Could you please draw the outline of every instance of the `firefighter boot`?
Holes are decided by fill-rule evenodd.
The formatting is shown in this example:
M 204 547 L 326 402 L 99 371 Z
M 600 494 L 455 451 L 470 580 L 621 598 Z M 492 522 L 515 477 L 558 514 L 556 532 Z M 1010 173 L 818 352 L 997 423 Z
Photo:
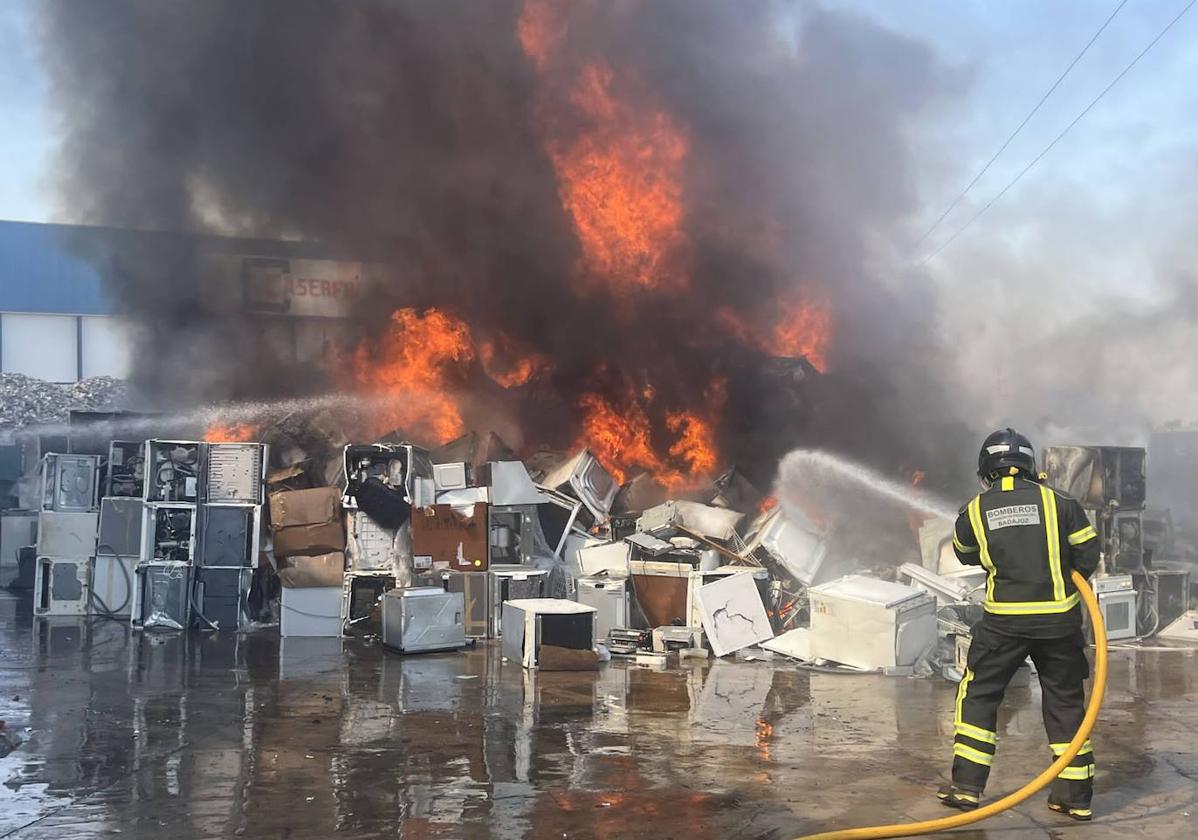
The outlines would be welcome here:
M 1092 812 L 1090 808 L 1072 807 L 1058 801 L 1054 796 L 1050 794 L 1047 803 L 1049 809 L 1055 812 L 1065 814 L 1076 821 L 1084 822 L 1092 820 Z
M 967 788 L 956 785 L 945 785 L 940 788 L 937 795 L 941 802 L 947 807 L 953 808 L 964 811 L 972 811 L 978 807 L 982 791 Z

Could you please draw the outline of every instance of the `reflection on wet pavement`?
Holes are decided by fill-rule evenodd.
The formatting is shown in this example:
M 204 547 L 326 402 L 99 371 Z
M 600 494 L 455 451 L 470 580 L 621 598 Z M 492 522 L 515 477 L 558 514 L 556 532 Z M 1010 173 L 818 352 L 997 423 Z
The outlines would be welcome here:
M 0 837 L 262 837 L 387 836 L 405 838 L 786 838 L 821 828 L 941 816 L 930 792 L 946 771 L 954 687 L 942 681 L 812 674 L 783 663 L 716 661 L 660 671 L 613 663 L 596 673 L 535 673 L 503 662 L 494 646 L 460 654 L 400 658 L 369 642 L 279 638 L 274 634 L 184 636 L 137 634 L 111 621 L 34 621 L 26 606 L 7 596 L 0 598 L 0 717 L 28 740 L 0 763 Z M 1198 794 L 1198 655 L 1189 650 L 1116 653 L 1108 701 L 1094 742 L 1100 759 L 1098 822 L 1080 827 L 1047 813 L 1040 798 L 959 837 L 1191 837 Z M 1036 689 L 1010 691 L 992 791 L 1015 788 L 1047 762 Z

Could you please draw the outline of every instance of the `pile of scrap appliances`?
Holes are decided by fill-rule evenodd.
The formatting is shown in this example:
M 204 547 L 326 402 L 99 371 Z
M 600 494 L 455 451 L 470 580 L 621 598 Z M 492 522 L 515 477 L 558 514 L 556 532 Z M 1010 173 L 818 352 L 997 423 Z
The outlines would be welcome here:
M 763 496 L 734 469 L 691 498 L 638 505 L 636 480 L 622 487 L 589 451 L 520 461 L 495 437 L 472 434 L 432 451 L 407 442 L 353 443 L 317 429 L 322 453 L 280 432 L 265 443 L 110 439 L 84 446 L 25 436 L 5 469 L 17 505 L 3 512 L 1 582 L 31 593 L 35 616 L 101 616 L 130 623 L 138 631 L 247 631 L 277 624 L 282 637 L 378 636 L 389 649 L 404 653 L 456 650 L 498 638 L 504 658 L 532 669 L 592 669 L 612 657 L 651 667 L 713 656 L 770 660 L 783 657 L 820 670 L 961 678 L 972 626 L 980 616 L 985 572 L 958 564 L 951 548 L 951 522 L 930 519 L 918 533 L 920 563 L 906 563 L 888 575 L 836 574 L 826 535 L 796 512 L 763 505 Z M 1195 635 L 1188 573 L 1150 563 L 1153 524 L 1144 517 L 1144 450 L 1064 446 L 1045 452 L 1051 482 L 1084 500 L 1104 540 L 1105 570 L 1094 580 L 1112 639 L 1154 634 Z

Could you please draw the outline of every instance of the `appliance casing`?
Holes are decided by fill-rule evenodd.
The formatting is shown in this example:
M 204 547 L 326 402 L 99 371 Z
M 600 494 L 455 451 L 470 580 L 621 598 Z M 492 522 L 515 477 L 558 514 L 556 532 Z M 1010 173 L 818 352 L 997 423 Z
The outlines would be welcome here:
M 815 657 L 865 669 L 912 665 L 937 639 L 936 597 L 905 585 L 858 575 L 850 575 L 808 590 L 811 613 L 812 653 Z
M 91 558 L 59 558 L 40 556 L 36 560 L 33 600 L 35 616 L 77 616 L 86 614 L 90 603 L 89 582 Z
M 596 608 L 596 639 L 607 640 L 610 636 L 612 629 L 629 628 L 629 579 L 625 577 L 583 577 L 577 579 L 577 599 L 580 604 Z
M 211 443 L 206 445 L 205 468 L 205 501 L 220 503 L 262 504 L 264 500 L 264 474 L 269 455 L 268 447 L 263 443 Z
M 525 566 L 508 565 L 491 567 L 488 572 L 492 610 L 492 638 L 499 638 L 502 634 L 502 618 L 501 605 L 508 600 L 530 599 L 544 597 L 546 584 L 548 579 L 548 571 Z
M 1091 579 L 1091 583 L 1102 613 L 1108 640 L 1117 640 L 1133 638 L 1137 635 L 1137 594 L 1134 588 L 1134 581 L 1131 575 L 1105 575 Z
M 595 643 L 596 610 L 592 607 L 567 600 L 541 598 L 509 601 L 502 605 L 503 636 L 502 649 L 503 655 L 513 662 L 519 662 L 526 668 L 537 668 L 542 647 L 548 645 L 578 650 L 593 650 Z
M 399 587 L 384 593 L 382 601 L 382 636 L 384 645 L 401 652 L 412 653 L 460 649 L 466 645 L 464 622 L 464 599 L 462 594 L 446 592 L 440 587 Z

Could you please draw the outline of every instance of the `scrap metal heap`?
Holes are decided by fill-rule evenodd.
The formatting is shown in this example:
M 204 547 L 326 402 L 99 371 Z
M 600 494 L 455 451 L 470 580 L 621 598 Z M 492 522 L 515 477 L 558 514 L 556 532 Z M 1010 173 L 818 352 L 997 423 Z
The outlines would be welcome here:
M 432 451 L 401 438 L 355 444 L 327 411 L 299 419 L 292 416 L 261 432 L 266 443 L 170 440 L 110 441 L 100 454 L 25 451 L 25 468 L 40 480 L 26 483 L 20 509 L 5 511 L 4 554 L 20 560 L 5 576 L 17 588 L 32 589 L 34 612 L 40 616 L 97 614 L 128 621 L 138 630 L 249 630 L 276 623 L 286 636 L 381 635 L 386 645 L 404 652 L 459 648 L 476 640 L 503 639 L 505 656 L 534 668 L 586 668 L 613 656 L 656 667 L 684 658 L 786 656 L 812 666 L 960 679 L 972 625 L 980 618 L 985 571 L 959 564 L 951 548 L 951 523 L 929 519 L 918 532 L 920 562 L 903 563 L 894 574 L 846 574 L 828 533 L 791 507 L 775 504 L 733 467 L 687 498 L 666 499 L 661 485 L 636 475 L 622 485 L 585 447 L 568 454 L 539 452 L 522 462 L 497 435 L 471 433 Z M 1094 508 L 1109 566 L 1096 583 L 1114 629 L 1118 605 L 1132 616 L 1126 635 L 1158 630 L 1189 606 L 1189 581 L 1184 572 L 1144 567 L 1145 548 L 1130 539 L 1129 516 L 1142 528 L 1142 462 L 1126 451 L 1049 449 L 1046 462 Z

